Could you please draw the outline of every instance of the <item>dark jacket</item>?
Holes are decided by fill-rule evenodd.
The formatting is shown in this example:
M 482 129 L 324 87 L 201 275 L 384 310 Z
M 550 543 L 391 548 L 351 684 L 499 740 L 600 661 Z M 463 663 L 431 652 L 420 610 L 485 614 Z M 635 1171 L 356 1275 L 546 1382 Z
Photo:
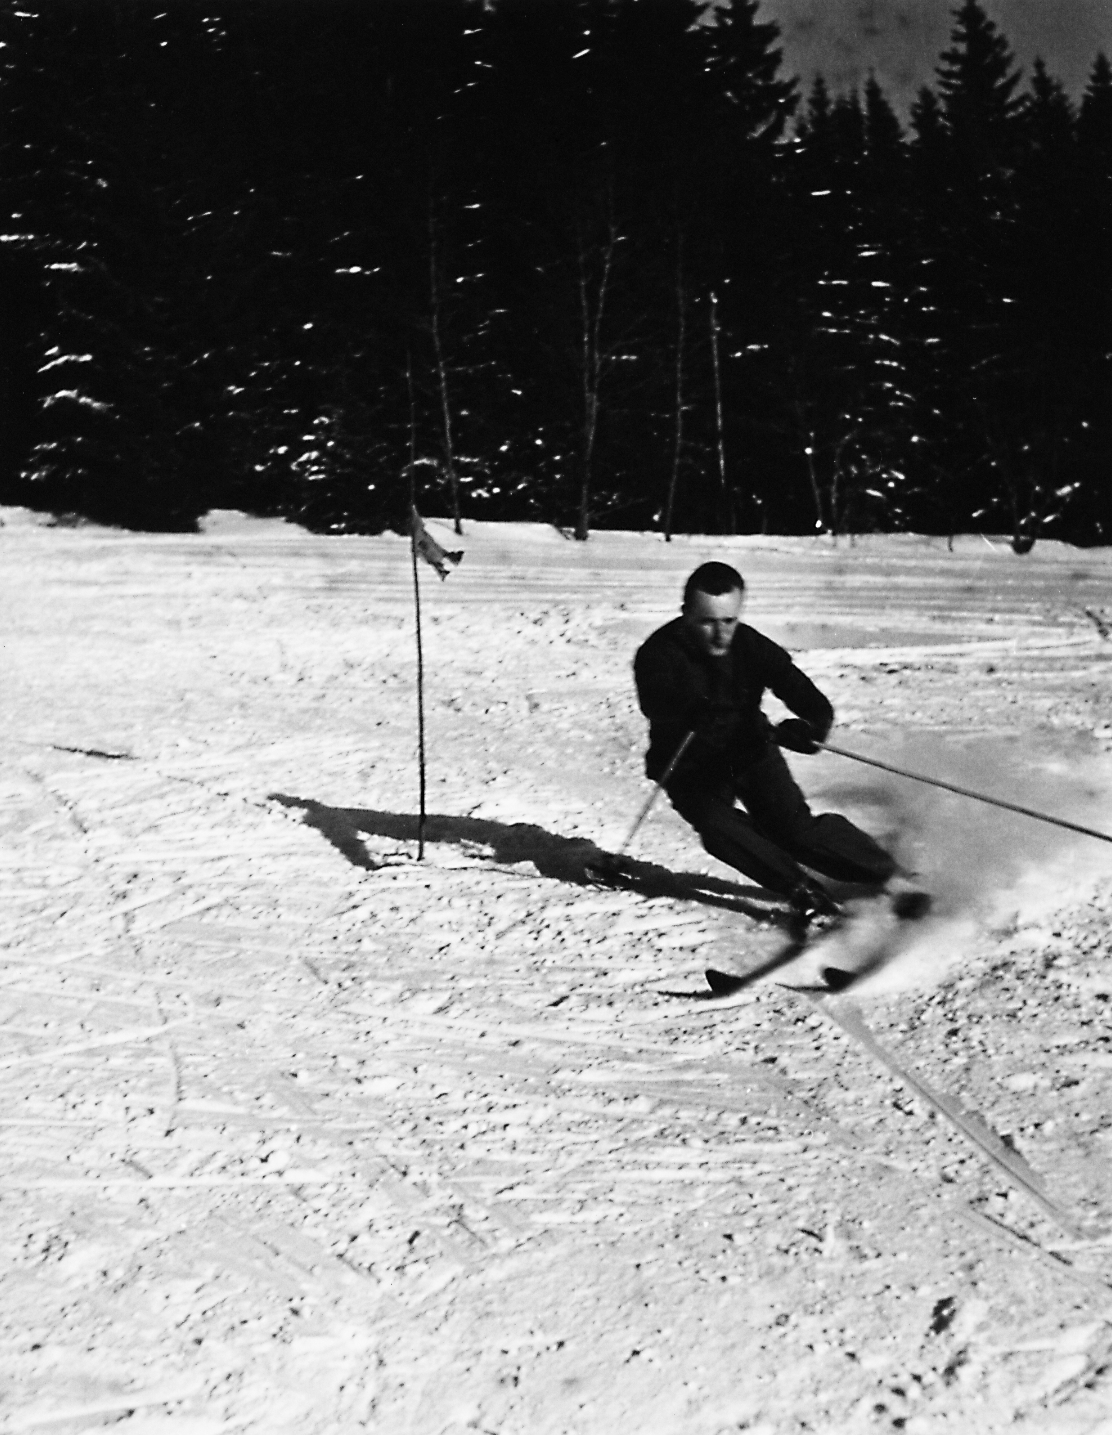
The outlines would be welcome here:
M 771 690 L 791 711 L 811 725 L 819 742 L 824 739 L 834 720 L 833 707 L 783 648 L 751 627 L 739 623 L 727 654 L 718 660 L 705 653 L 680 617 L 654 632 L 635 654 L 634 671 L 640 707 L 651 724 L 645 771 L 651 780 L 659 780 L 687 732 L 695 730 L 696 736 L 674 773 L 674 783 L 717 782 L 761 758 L 771 740 L 771 723 L 760 709 L 764 691 Z

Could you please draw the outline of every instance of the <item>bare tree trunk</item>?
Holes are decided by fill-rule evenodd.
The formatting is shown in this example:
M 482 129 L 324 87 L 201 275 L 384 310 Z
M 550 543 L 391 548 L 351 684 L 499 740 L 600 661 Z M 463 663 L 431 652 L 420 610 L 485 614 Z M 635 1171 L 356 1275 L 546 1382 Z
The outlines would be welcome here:
M 409 416 L 409 465 L 411 469 L 416 464 L 416 414 L 412 366 L 412 352 L 407 348 L 407 365 L 406 369 Z
M 793 403 L 799 432 L 806 440 L 803 448 L 816 516 L 816 529 L 821 532 L 827 530 L 828 526 L 825 519 L 821 490 L 815 463 L 814 446 L 814 435 L 809 427 L 797 386 Z
M 428 212 L 428 235 L 430 302 L 430 324 L 441 411 L 444 470 L 448 478 L 451 498 L 455 534 L 462 534 L 458 476 L 455 463 L 452 417 L 447 371 L 441 333 L 441 289 L 437 249 L 437 236 L 433 201 L 430 193 Z
M 843 515 L 840 507 L 842 500 L 843 454 L 852 435 L 846 434 L 835 445 L 832 464 L 829 510 L 829 526 L 836 547 Z
M 684 419 L 684 371 L 686 320 L 686 293 L 683 264 L 683 235 L 681 231 L 677 238 L 676 277 L 677 329 L 676 334 L 675 377 L 674 440 L 671 472 L 664 516 L 664 537 L 666 542 L 671 542 L 675 499 L 677 489 L 682 450 Z
M 580 462 L 580 492 L 574 537 L 585 542 L 589 536 L 593 467 L 600 403 L 601 383 L 605 362 L 601 341 L 602 324 L 618 235 L 611 217 L 596 294 L 592 295 L 582 231 L 578 238 L 579 284 L 581 324 L 581 379 L 583 403 Z
M 416 413 L 412 366 L 412 354 L 407 347 L 407 357 L 406 371 L 409 414 L 409 461 L 407 467 L 409 478 L 409 502 L 411 510 L 417 507 L 416 476 Z
M 829 527 L 824 518 L 822 499 L 814 457 L 814 451 L 813 434 L 808 434 L 809 441 L 805 447 L 804 452 L 807 462 L 808 473 L 816 514 L 816 528 L 820 531 L 827 531 Z
M 710 325 L 715 402 L 718 471 L 721 490 L 726 533 L 736 533 L 736 517 L 727 477 L 719 346 L 719 327 L 717 313 L 717 295 L 712 291 L 711 296 Z
M 999 482 L 1003 487 L 1012 526 L 1011 546 L 1014 553 L 1022 555 L 1034 548 L 1039 526 L 1038 485 L 1029 482 L 1025 473 L 1016 468 L 1006 442 L 990 419 L 986 405 L 978 402 L 989 457 L 999 476 Z

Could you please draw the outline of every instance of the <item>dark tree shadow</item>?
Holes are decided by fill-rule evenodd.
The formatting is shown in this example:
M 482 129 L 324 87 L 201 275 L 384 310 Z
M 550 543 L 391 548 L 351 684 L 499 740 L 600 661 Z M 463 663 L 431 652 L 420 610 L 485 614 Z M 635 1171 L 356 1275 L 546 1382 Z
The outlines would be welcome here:
M 506 824 L 484 819 L 429 813 L 425 826 L 425 842 L 478 850 L 477 858 L 499 866 L 531 861 L 542 876 L 578 887 L 597 886 L 585 869 L 609 855 L 588 839 L 565 838 L 532 824 Z M 353 866 L 372 871 L 385 865 L 370 854 L 362 838 L 367 836 L 398 842 L 417 842 L 418 818 L 413 814 L 328 806 L 314 800 L 273 792 L 269 799 L 289 808 L 302 810 L 306 824 L 315 829 Z M 660 865 L 623 858 L 623 886 L 645 896 L 669 896 L 738 912 L 781 925 L 787 919 L 773 904 L 778 900 L 772 893 L 698 873 L 675 873 Z

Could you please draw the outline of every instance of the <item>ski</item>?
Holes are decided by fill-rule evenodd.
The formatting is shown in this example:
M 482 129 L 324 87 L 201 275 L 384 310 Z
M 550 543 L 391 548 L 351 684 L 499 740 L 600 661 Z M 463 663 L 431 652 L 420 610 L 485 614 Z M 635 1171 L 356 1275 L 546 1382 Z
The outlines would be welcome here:
M 778 953 L 745 974 L 728 973 L 714 968 L 707 968 L 703 974 L 713 996 L 733 995 L 804 954 L 807 950 L 842 931 L 852 920 L 851 914 L 843 909 L 836 918 L 820 927 L 810 927 L 796 934 Z M 850 969 L 831 964 L 819 966 L 818 977 L 830 992 L 842 992 L 883 964 L 887 956 L 881 955 Z M 889 896 L 889 910 L 899 923 L 921 920 L 930 911 L 932 900 L 928 891 L 908 890 Z
M 804 953 L 812 942 L 825 933 L 796 932 L 777 952 L 744 974 L 729 973 L 713 968 L 706 969 L 704 975 L 713 996 L 733 995 L 794 961 Z
M 797 925 L 786 942 L 774 953 L 744 974 L 726 972 L 716 968 L 705 968 L 704 976 L 712 998 L 733 995 L 803 956 L 808 950 L 835 936 L 854 921 L 854 912 L 841 907 L 805 926 Z M 645 895 L 660 895 L 664 891 L 620 856 L 600 853 L 598 857 L 584 865 L 584 878 L 592 885 L 613 890 L 623 890 Z M 931 905 L 930 893 L 920 890 L 906 890 L 886 895 L 889 912 L 899 922 L 918 920 L 927 914 Z M 830 992 L 842 992 L 883 963 L 884 957 L 876 957 L 851 970 L 832 963 L 818 967 L 818 978 Z M 690 898 L 690 894 L 671 892 L 673 896 Z
M 706 969 L 704 975 L 711 994 L 717 997 L 733 995 L 802 955 L 808 944 L 804 941 L 783 950 L 773 958 L 743 975 L 729 973 L 713 968 Z M 824 966 L 819 969 L 819 975 L 826 988 L 833 992 L 845 991 L 866 972 L 862 971 L 852 971 L 832 966 Z

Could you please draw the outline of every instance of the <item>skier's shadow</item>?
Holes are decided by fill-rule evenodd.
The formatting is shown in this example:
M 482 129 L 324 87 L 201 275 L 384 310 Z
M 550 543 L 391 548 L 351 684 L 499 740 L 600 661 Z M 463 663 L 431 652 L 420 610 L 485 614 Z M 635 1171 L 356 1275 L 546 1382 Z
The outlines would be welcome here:
M 585 870 L 608 855 L 588 839 L 565 838 L 532 824 L 507 824 L 485 819 L 428 813 L 424 833 L 426 843 L 454 845 L 496 866 L 531 862 L 542 876 L 580 887 L 596 886 Z M 369 853 L 362 838 L 373 837 L 401 843 L 418 841 L 417 815 L 365 809 L 328 806 L 315 800 L 274 792 L 269 799 L 289 808 L 302 810 L 306 824 L 315 829 L 354 866 L 371 871 L 388 864 Z M 677 873 L 653 863 L 623 859 L 623 886 L 647 897 L 668 896 L 734 911 L 779 924 L 783 915 L 771 905 L 776 899 L 761 888 L 744 886 L 703 874 Z

